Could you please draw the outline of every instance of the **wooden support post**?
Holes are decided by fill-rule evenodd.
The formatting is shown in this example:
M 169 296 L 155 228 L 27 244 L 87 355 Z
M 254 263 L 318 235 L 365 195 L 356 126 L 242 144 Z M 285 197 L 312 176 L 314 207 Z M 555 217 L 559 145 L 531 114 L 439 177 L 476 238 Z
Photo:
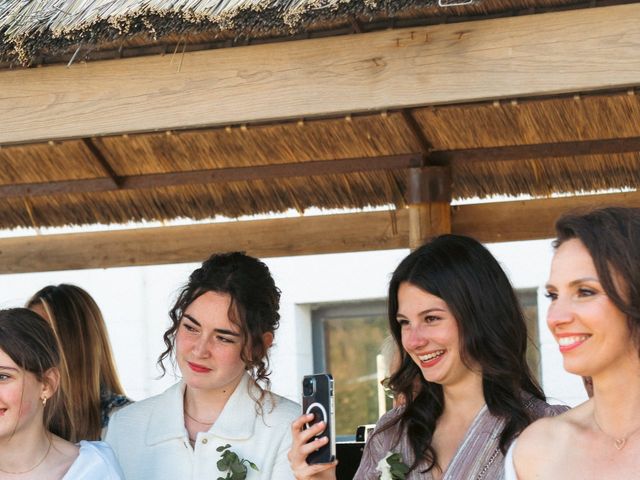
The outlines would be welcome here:
M 409 187 L 408 191 L 409 219 L 409 245 L 412 250 L 416 249 L 429 238 L 437 235 L 451 232 L 451 182 L 450 169 L 446 167 L 424 167 L 409 169 Z

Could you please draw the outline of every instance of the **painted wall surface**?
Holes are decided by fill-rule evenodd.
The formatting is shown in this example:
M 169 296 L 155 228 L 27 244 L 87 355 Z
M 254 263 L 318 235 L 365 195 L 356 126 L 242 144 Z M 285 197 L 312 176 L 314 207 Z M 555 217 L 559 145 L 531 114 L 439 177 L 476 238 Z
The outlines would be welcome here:
M 119 268 L 8 275 L 0 276 L 0 307 L 22 306 L 32 293 L 48 284 L 73 283 L 86 289 L 96 300 L 106 319 L 119 372 L 127 393 L 134 399 L 141 399 L 160 392 L 177 380 L 170 365 L 166 377 L 158 379 L 159 372 L 154 362 L 164 348 L 162 336 L 169 323 L 168 312 L 180 288 L 197 263 L 163 266 Z M 329 303 L 384 298 L 391 273 L 408 250 L 276 258 L 266 260 L 282 292 L 281 324 L 272 353 L 272 389 L 296 401 L 300 397 L 300 378 L 312 370 L 311 313 L 314 306 Z M 586 399 L 580 379 L 565 372 L 557 346 L 547 329 L 545 319 L 547 300 L 543 295 L 552 253 L 549 240 L 489 245 L 517 288 L 538 288 L 543 386 L 547 395 L 557 402 L 575 405 Z

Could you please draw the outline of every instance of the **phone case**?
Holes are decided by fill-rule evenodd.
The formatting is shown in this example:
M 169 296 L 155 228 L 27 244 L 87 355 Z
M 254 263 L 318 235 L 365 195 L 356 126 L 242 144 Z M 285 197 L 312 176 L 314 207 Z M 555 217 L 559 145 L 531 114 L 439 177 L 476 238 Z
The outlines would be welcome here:
M 335 440 L 335 425 L 333 377 L 329 374 L 316 374 L 314 375 L 308 375 L 303 378 L 303 397 L 302 401 L 303 413 L 313 413 L 315 416 L 313 420 L 304 427 L 307 428 L 320 421 L 325 421 L 326 425 L 326 429 L 319 436 L 326 436 L 330 439 L 327 444 L 307 457 L 307 463 L 311 464 L 324 463 L 331 463 L 335 458 L 336 453 Z

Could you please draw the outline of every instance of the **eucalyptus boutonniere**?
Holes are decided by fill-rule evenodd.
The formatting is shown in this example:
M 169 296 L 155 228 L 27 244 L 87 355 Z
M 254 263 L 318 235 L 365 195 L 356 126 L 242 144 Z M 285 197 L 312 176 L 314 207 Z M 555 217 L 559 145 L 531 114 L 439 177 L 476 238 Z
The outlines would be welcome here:
M 402 456 L 398 453 L 388 452 L 385 457 L 380 460 L 377 466 L 377 471 L 381 473 L 380 480 L 405 480 L 406 475 L 409 471 L 409 467 L 403 463 Z
M 218 477 L 218 480 L 245 480 L 247 476 L 248 470 L 247 465 L 258 472 L 259 470 L 255 464 L 248 460 L 243 458 L 239 458 L 237 454 L 231 450 L 231 444 L 227 444 L 224 446 L 219 447 L 215 450 L 221 453 L 221 457 L 217 464 L 218 471 L 226 472 L 226 477 Z

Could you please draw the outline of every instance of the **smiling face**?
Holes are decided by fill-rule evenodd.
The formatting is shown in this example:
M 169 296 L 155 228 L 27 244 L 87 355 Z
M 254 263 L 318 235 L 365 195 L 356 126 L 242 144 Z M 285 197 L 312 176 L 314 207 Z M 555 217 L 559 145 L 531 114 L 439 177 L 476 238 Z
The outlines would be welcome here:
M 596 376 L 606 370 L 620 367 L 625 360 L 637 362 L 637 351 L 632 341 L 625 316 L 611 301 L 602 287 L 592 258 L 583 243 L 577 239 L 569 239 L 559 246 L 552 261 L 549 281 L 547 285 L 547 295 L 551 301 L 548 312 L 547 323 L 558 344 L 563 357 L 564 367 L 568 372 L 584 376 Z
M 480 375 L 470 370 L 462 361 L 460 351 L 460 338 L 458 324 L 446 303 L 442 299 L 406 282 L 402 282 L 398 290 L 398 311 L 396 317 L 400 327 L 402 343 L 403 347 L 421 370 L 424 377 L 427 381 L 437 383 L 445 386 L 452 385 Z
M 26 429 L 35 428 L 43 428 L 43 415 L 44 409 L 41 399 L 43 395 L 50 396 L 49 388 L 37 380 L 35 375 L 20 368 L 4 351 L 0 349 L 0 444 L 3 439 L 8 439 Z
M 188 387 L 208 391 L 234 390 L 245 370 L 245 365 L 241 357 L 242 343 L 238 327 L 229 319 L 229 309 L 231 305 L 231 296 L 227 294 L 209 291 L 201 295 L 188 306 L 183 315 L 176 334 L 176 359 L 184 380 Z

